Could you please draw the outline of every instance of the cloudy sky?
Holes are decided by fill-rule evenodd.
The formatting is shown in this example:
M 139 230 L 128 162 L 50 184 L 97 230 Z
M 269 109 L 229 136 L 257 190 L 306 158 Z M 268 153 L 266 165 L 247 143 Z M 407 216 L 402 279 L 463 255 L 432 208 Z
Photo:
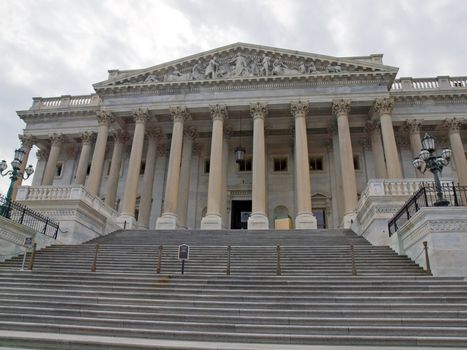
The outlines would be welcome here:
M 1 120 L 0 159 L 11 160 L 14 148 L 20 145 L 17 136 L 25 125 L 16 115 L 16 111 L 30 108 L 33 96 L 58 96 L 64 94 L 91 94 L 93 83 L 106 79 L 108 69 L 132 69 L 143 68 L 239 41 L 336 56 L 365 55 L 373 53 L 384 53 L 384 64 L 400 67 L 399 76 L 430 77 L 440 75 L 467 76 L 467 1 L 450 0 L 207 0 L 0 0 L 0 116 Z M 6 191 L 7 179 L 0 180 L 0 191 Z

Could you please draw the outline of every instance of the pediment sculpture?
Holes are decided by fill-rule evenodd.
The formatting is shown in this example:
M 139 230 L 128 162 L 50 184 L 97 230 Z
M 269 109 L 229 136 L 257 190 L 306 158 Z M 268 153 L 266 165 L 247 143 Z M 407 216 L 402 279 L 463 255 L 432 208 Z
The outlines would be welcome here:
M 316 62 L 311 58 L 288 57 L 284 58 L 280 55 L 269 54 L 265 53 L 261 55 L 249 53 L 237 52 L 235 53 L 221 56 L 215 55 L 207 59 L 201 58 L 194 62 L 183 64 L 184 63 L 154 71 L 140 78 L 136 83 L 148 83 L 171 82 L 223 79 L 232 78 L 237 78 L 279 76 L 286 76 L 307 75 L 323 73 L 340 73 L 344 71 L 343 67 L 335 62 L 326 62 L 322 61 Z

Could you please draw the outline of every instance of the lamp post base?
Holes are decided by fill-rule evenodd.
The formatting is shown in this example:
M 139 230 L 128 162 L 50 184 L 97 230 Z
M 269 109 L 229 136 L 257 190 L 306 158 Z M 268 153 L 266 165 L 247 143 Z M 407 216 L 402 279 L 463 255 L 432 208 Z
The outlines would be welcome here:
M 433 203 L 433 205 L 438 207 L 439 206 L 449 206 L 450 202 L 448 200 L 444 199 L 440 200 L 439 200 Z

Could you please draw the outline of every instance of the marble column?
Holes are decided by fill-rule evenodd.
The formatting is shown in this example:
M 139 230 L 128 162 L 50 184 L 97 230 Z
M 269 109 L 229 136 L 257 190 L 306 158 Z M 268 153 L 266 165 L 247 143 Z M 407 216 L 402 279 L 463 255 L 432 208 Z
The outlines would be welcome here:
M 106 204 L 115 209 L 116 209 L 116 197 L 120 175 L 122 159 L 122 156 L 124 152 L 124 145 L 128 142 L 129 138 L 127 133 L 119 130 L 112 133 L 112 138 L 114 139 L 114 143 L 112 156 L 110 169 L 107 181 L 105 200 Z
M 268 112 L 266 105 L 258 102 L 250 105 L 250 113 L 253 119 L 253 149 L 252 172 L 252 213 L 248 220 L 248 229 L 269 229 L 269 224 L 266 207 L 266 162 L 265 147 L 264 124 L 264 120 Z
M 419 155 L 422 148 L 421 138 L 420 133 L 421 122 L 416 120 L 410 120 L 406 122 L 406 126 L 409 133 L 410 145 L 412 157 L 415 158 Z M 424 174 L 414 168 L 415 172 L 415 176 L 418 178 L 422 178 L 429 177 L 427 173 Z
M 342 99 L 338 100 L 334 100 L 333 103 L 332 110 L 337 119 L 340 159 L 343 190 L 344 214 L 342 226 L 349 229 L 356 215 L 355 211 L 358 199 L 357 194 L 356 179 L 354 165 L 348 114 L 349 114 L 351 106 L 351 101 Z
M 101 111 L 97 116 L 98 124 L 99 126 L 92 159 L 91 164 L 90 173 L 88 179 L 87 188 L 90 193 L 98 196 L 100 187 L 104 163 L 105 158 L 105 154 L 108 138 L 109 128 L 113 120 L 111 113 L 105 111 Z
M 157 156 L 157 146 L 162 134 L 161 129 L 157 128 L 147 130 L 148 144 L 146 156 L 145 167 L 142 184 L 140 204 L 139 207 L 138 226 L 149 229 L 149 222 L 152 204 L 155 167 Z
M 144 144 L 146 123 L 149 119 L 149 114 L 147 110 L 139 109 L 132 114 L 135 122 L 135 126 L 128 167 L 128 171 L 125 183 L 122 205 L 121 215 L 120 216 L 119 221 L 126 221 L 130 228 L 136 224 L 135 214 L 136 198 L 137 196 L 138 182 L 140 175 L 141 163 Z
M 375 172 L 376 178 L 381 179 L 387 179 L 387 171 L 385 159 L 384 155 L 384 151 L 381 136 L 381 131 L 379 123 L 375 122 L 368 122 L 366 125 L 366 129 L 369 134 L 370 138 L 373 159 L 375 166 Z
M 190 188 L 191 163 L 193 151 L 193 144 L 198 136 L 197 130 L 193 127 L 189 127 L 184 133 L 183 145 L 182 150 L 182 155 L 178 198 L 177 211 L 178 225 L 182 228 L 188 228 L 187 222 L 188 200 L 189 200 Z
M 49 153 L 49 151 L 45 149 L 39 149 L 36 151 L 36 155 L 37 161 L 32 182 L 32 186 L 41 186 L 44 173 Z
M 294 143 L 295 157 L 295 172 L 296 194 L 296 208 L 295 229 L 317 229 L 317 222 L 312 212 L 311 193 L 310 183 L 309 160 L 306 120 L 306 118 L 309 108 L 309 104 L 301 101 L 291 102 L 290 109 L 295 122 L 295 139 Z
M 462 125 L 462 121 L 455 118 L 450 118 L 445 121 L 445 127 L 448 129 L 450 142 L 452 153 L 457 175 L 457 179 L 460 186 L 467 186 L 467 163 L 465 155 L 465 151 L 463 143 L 460 134 L 460 130 Z
M 83 132 L 81 135 L 82 147 L 75 178 L 75 184 L 84 185 L 86 179 L 88 166 L 91 153 L 93 137 L 93 133 L 89 132 Z
M 177 205 L 179 185 L 180 170 L 182 150 L 184 121 L 190 118 L 190 116 L 186 108 L 187 107 L 170 107 L 170 114 L 173 121 L 173 127 L 170 151 L 166 185 L 164 197 L 164 207 L 162 215 L 156 220 L 156 229 L 177 229 Z
M 51 143 L 51 147 L 49 155 L 43 177 L 42 181 L 42 185 L 52 185 L 56 170 L 57 163 L 61 148 L 64 138 L 62 134 L 53 133 L 50 137 Z
M 222 229 L 221 203 L 222 195 L 223 150 L 223 126 L 224 120 L 228 117 L 227 108 L 225 105 L 209 105 L 212 121 L 213 119 L 212 130 L 209 177 L 208 186 L 208 196 L 206 216 L 201 219 L 201 229 Z
M 393 128 L 392 117 L 391 116 L 394 104 L 394 100 L 391 98 L 383 98 L 375 100 L 374 109 L 379 115 L 380 119 L 381 130 L 384 148 L 384 151 L 387 167 L 388 178 L 393 179 L 399 179 L 403 178 L 401 164 L 400 160 Z
M 28 160 L 31 149 L 34 144 L 35 140 L 34 136 L 28 135 L 19 135 L 19 138 L 22 144 L 22 149 L 25 151 L 22 162 L 20 165 L 19 173 L 24 175 Z M 22 185 L 23 177 L 19 176 L 14 185 L 12 195 L 12 200 L 16 199 L 17 192 L 19 187 Z

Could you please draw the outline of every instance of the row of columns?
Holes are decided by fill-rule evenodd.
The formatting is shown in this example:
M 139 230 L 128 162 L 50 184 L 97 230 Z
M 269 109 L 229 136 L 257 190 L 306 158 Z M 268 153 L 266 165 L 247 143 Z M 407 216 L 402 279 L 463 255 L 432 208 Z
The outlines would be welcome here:
M 156 228 L 163 229 L 186 225 L 186 209 L 183 216 L 183 207 L 187 207 L 188 200 L 189 166 L 193 144 L 192 137 L 183 137 L 189 134 L 184 129 L 184 122 L 191 117 L 185 107 L 175 107 L 170 109 L 170 114 L 173 121 L 173 128 L 163 208 L 163 213 L 156 223 Z M 138 224 L 144 227 L 149 227 L 150 210 L 152 198 L 157 141 L 161 136 L 161 130 L 146 131 L 146 125 L 149 119 L 149 111 L 140 109 L 134 113 L 135 127 L 122 205 L 122 217 L 134 221 L 140 167 L 144 143 L 144 136 L 148 133 L 148 150 L 146 156 L 146 169 L 143 177 Z M 291 103 L 290 109 L 295 125 L 295 172 L 297 216 L 295 222 L 296 228 L 309 228 L 316 227 L 316 220 L 312 213 L 306 118 L 309 108 L 308 103 L 299 101 Z M 211 229 L 222 229 L 223 156 L 224 138 L 224 122 L 228 117 L 227 107 L 223 105 L 210 106 L 212 126 L 210 169 L 208 192 L 207 214 L 202 220 L 202 228 Z M 253 159 L 252 214 L 248 223 L 249 229 L 261 229 L 268 228 L 266 190 L 266 160 L 264 120 L 268 112 L 266 104 L 256 103 L 250 106 L 250 113 L 253 119 Z M 373 108 L 379 117 L 380 130 L 376 124 L 369 128 L 372 146 L 374 152 L 377 178 L 402 178 L 402 171 L 393 130 L 391 112 L 394 103 L 392 99 L 377 99 Z M 351 100 L 333 100 L 332 110 L 337 122 L 343 193 L 344 226 L 348 226 L 354 213 L 357 201 L 357 192 L 348 116 L 351 108 Z M 110 126 L 113 121 L 111 113 L 103 111 L 97 115 L 99 125 L 87 187 L 90 193 L 97 195 L 102 176 L 105 153 Z M 107 204 L 114 208 L 124 145 L 128 140 L 128 135 L 120 130 L 112 134 L 115 141 L 105 198 Z M 467 185 L 467 166 L 462 142 L 459 131 L 461 123 L 453 119 L 447 122 L 451 146 L 460 184 Z M 42 182 L 43 185 L 51 185 L 53 180 L 61 145 L 63 141 L 63 135 L 53 134 L 51 138 L 51 147 Z M 76 184 L 84 184 L 92 146 L 93 134 L 82 133 L 82 148 L 76 174 Z M 419 127 L 413 126 L 410 138 L 413 152 L 421 148 Z

